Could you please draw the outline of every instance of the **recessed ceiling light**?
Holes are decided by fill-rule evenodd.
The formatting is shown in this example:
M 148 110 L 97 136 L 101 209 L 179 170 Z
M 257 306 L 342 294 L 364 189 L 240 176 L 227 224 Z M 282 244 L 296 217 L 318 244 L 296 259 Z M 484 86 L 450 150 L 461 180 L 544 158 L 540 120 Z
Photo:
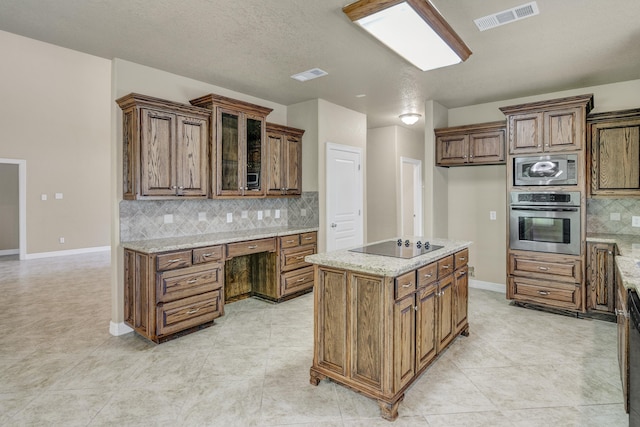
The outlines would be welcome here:
M 354 96 L 357 98 L 361 98 L 366 97 L 366 94 L 359 94 Z
M 320 77 L 328 75 L 327 72 L 319 68 L 314 68 L 309 70 L 292 75 L 291 78 L 303 82 L 314 79 Z

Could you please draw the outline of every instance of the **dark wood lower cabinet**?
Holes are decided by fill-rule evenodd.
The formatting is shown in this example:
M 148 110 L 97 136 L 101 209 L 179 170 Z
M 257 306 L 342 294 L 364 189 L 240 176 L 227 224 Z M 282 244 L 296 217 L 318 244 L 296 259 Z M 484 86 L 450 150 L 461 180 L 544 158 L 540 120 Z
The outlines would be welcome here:
M 614 315 L 614 311 L 616 299 L 615 294 L 615 256 L 616 244 L 587 242 L 587 309 L 593 312 L 597 312 Z
M 398 407 L 407 389 L 451 342 L 459 334 L 468 335 L 466 265 L 469 253 L 464 248 L 464 254 L 456 266 L 453 255 L 397 277 L 379 276 L 315 264 L 314 317 L 314 358 L 310 373 L 310 382 L 314 385 L 327 378 L 377 400 L 383 419 L 394 420 L 398 415 Z

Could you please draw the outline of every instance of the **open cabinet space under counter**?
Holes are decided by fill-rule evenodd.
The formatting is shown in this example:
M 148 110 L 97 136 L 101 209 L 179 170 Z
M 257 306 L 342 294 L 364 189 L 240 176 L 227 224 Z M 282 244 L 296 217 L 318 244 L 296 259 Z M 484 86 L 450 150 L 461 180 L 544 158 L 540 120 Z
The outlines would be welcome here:
M 314 351 L 313 364 L 310 370 L 310 383 L 316 386 L 326 378 L 377 400 L 382 418 L 394 421 L 398 416 L 398 407 L 409 387 L 452 342 L 459 335 L 468 335 L 469 326 L 467 316 L 469 242 L 434 239 L 427 243 L 421 243 L 422 238 L 415 237 L 405 241 L 401 239 L 376 243 L 355 250 L 341 250 L 308 256 L 304 259 L 314 265 Z

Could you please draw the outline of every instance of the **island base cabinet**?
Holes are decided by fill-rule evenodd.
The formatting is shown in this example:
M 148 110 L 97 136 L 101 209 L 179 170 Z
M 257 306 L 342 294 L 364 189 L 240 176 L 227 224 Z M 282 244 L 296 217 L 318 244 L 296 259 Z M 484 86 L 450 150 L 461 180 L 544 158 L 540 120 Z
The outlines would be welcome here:
M 447 256 L 440 267 L 437 262 L 396 277 L 379 276 L 319 265 L 314 265 L 314 358 L 310 373 L 310 383 L 317 386 L 321 380 L 328 378 L 378 401 L 382 418 L 393 421 L 398 417 L 398 407 L 409 387 L 453 340 L 458 335 L 468 333 L 467 304 L 466 265 L 454 271 L 453 256 Z M 439 270 L 441 275 L 436 279 Z

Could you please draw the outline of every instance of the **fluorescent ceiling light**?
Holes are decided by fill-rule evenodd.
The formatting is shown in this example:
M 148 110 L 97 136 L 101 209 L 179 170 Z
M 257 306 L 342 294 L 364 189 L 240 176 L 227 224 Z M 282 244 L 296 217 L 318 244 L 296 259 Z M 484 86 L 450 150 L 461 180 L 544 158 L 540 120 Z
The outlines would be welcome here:
M 408 125 L 412 125 L 416 123 L 419 119 L 421 115 L 417 113 L 405 113 L 407 114 L 402 114 L 398 117 L 402 120 L 402 122 Z
M 348 17 L 390 48 L 420 69 L 424 71 L 455 64 L 467 59 L 471 53 L 469 49 L 434 7 L 426 0 L 410 0 L 400 1 L 378 0 L 362 0 L 342 8 Z

